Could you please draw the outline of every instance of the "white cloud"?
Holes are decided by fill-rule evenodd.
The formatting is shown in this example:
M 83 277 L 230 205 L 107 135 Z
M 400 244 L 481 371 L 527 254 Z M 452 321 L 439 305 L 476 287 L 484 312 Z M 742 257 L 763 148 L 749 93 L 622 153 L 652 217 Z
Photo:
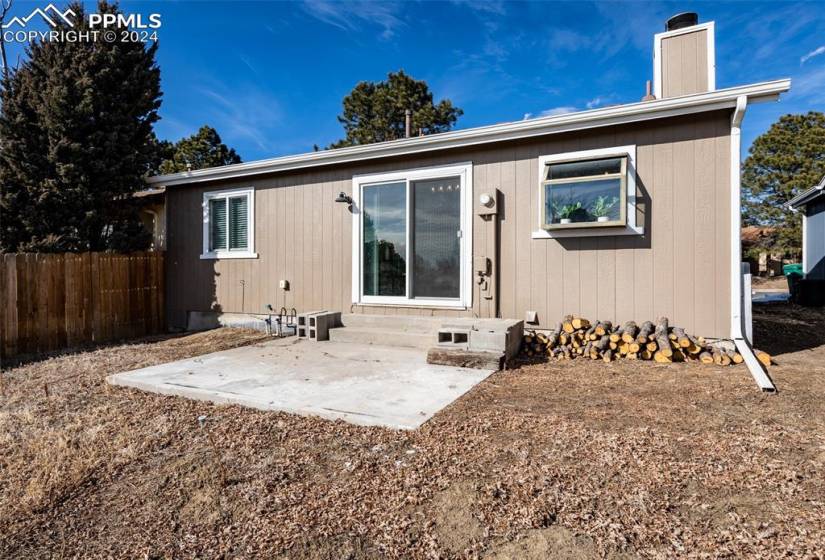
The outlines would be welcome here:
M 597 13 L 601 16 L 599 30 L 593 38 L 593 50 L 606 58 L 610 58 L 618 53 L 628 45 L 642 52 L 650 52 L 652 48 L 653 34 L 661 31 L 664 23 L 672 13 L 666 4 L 646 2 L 597 2 L 595 5 Z M 633 25 L 620 25 L 615 22 L 632 21 Z
M 255 65 L 251 62 L 249 58 L 243 54 L 239 54 L 238 56 L 241 62 L 253 72 L 254 74 L 259 75 L 259 73 Z
M 528 112 L 523 114 L 523 120 L 535 118 L 559 115 L 576 112 L 582 110 L 577 107 L 572 105 L 565 105 L 544 110 L 536 114 Z M 587 102 L 585 107 L 588 109 L 593 109 L 601 105 L 609 100 L 609 96 L 607 97 L 597 97 Z
M 771 62 L 788 51 L 793 52 L 800 39 L 800 33 L 811 33 L 809 27 L 820 18 L 817 9 L 809 9 L 805 3 L 792 5 L 777 3 L 769 10 L 760 10 L 757 16 L 749 11 L 744 11 L 740 15 L 725 22 L 727 27 L 737 34 L 740 40 L 747 40 L 748 44 L 755 45 L 748 57 L 750 63 Z M 716 33 L 727 33 L 719 28 Z M 721 56 L 717 50 L 717 57 Z M 814 7 L 815 3 L 809 5 Z
M 562 67 L 576 62 L 575 57 L 565 56 L 569 53 L 586 52 L 591 56 L 598 55 L 604 61 L 611 58 L 627 47 L 644 52 L 650 52 L 653 41 L 653 34 L 661 30 L 662 25 L 668 15 L 666 8 L 652 3 L 630 2 L 597 2 L 591 18 L 596 22 L 596 28 L 583 33 L 569 28 L 554 28 L 546 35 L 547 43 L 548 63 L 553 66 Z M 616 21 L 633 21 L 633 25 L 616 25 Z
M 197 87 L 198 92 L 204 97 L 204 120 L 214 126 L 228 145 L 232 145 L 237 140 L 251 141 L 263 152 L 274 152 L 274 146 L 269 138 L 281 120 L 280 103 L 267 92 L 251 87 L 227 88 L 221 85 Z
M 452 0 L 452 4 L 464 6 L 474 11 L 498 15 L 504 15 L 506 12 L 504 2 L 497 0 L 488 0 L 484 1 L 474 0 Z
M 591 43 L 591 39 L 586 35 L 567 29 L 552 29 L 549 39 L 549 43 L 552 49 L 573 52 L 588 47 Z
M 815 57 L 820 55 L 825 54 L 825 44 L 811 51 L 805 55 L 800 58 L 800 65 L 804 64 L 808 60 Z
M 589 109 L 593 109 L 603 104 L 606 100 L 605 98 L 601 97 L 596 97 L 586 103 L 586 108 Z
M 560 106 L 541 111 L 537 117 L 542 117 L 560 115 L 575 112 L 578 110 L 575 106 Z
M 352 2 L 337 2 L 333 0 L 305 0 L 303 7 L 305 12 L 316 19 L 345 31 L 360 31 L 363 26 L 367 24 L 377 25 L 382 28 L 381 36 L 384 40 L 392 38 L 398 28 L 405 24 L 397 15 L 402 5 L 392 2 L 382 2 L 363 0 Z
M 825 102 L 825 66 L 820 66 L 810 71 L 795 78 L 793 86 L 788 98 L 799 98 L 807 100 L 810 103 L 820 103 Z

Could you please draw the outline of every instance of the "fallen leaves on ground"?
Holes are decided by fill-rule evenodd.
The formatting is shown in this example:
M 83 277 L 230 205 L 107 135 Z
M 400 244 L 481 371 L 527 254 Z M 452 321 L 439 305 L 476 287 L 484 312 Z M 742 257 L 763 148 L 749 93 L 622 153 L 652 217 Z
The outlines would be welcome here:
M 0 557 L 40 558 L 50 554 L 83 557 L 207 558 L 264 556 L 280 558 L 504 558 L 823 557 L 825 525 L 825 345 L 778 357 L 772 373 L 781 391 L 777 396 L 758 393 L 746 370 L 677 364 L 576 362 L 528 365 L 495 374 L 416 431 L 397 431 L 186 400 L 107 386 L 105 375 L 239 345 L 262 343 L 256 332 L 224 330 L 113 347 L 28 364 L 7 372 L 0 418 Z M 208 416 L 201 429 L 198 416 Z

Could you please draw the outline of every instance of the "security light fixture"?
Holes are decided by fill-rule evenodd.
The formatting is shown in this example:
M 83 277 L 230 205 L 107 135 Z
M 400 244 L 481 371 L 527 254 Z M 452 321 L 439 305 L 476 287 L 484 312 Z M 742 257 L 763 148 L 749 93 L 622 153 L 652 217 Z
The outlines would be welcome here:
M 495 201 L 493 197 L 489 194 L 484 193 L 479 197 L 479 201 L 481 205 L 487 208 L 491 208 L 495 205 Z
M 346 203 L 351 205 L 353 203 L 353 199 L 348 195 L 344 192 L 340 192 L 338 196 L 336 197 L 335 202 L 338 203 Z

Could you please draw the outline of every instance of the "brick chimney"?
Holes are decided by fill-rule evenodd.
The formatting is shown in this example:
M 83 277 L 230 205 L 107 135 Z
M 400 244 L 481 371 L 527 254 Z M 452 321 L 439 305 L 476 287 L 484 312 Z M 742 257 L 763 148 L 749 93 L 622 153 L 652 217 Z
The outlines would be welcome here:
M 666 31 L 655 35 L 654 40 L 654 76 L 653 93 L 657 99 L 693 94 L 715 90 L 715 47 L 714 22 L 698 24 L 698 14 L 691 12 L 674 15 L 666 22 Z

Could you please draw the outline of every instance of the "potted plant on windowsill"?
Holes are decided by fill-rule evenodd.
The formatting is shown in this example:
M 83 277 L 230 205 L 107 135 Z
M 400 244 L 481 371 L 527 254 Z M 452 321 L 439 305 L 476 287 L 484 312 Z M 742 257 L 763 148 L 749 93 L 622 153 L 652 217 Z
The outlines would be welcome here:
M 560 224 L 568 224 L 572 223 L 572 216 L 577 212 L 581 210 L 582 208 L 581 202 L 577 202 L 575 203 L 567 204 L 560 207 L 557 213 L 559 217 Z
M 609 198 L 604 196 L 598 196 L 590 208 L 589 211 L 592 216 L 596 217 L 596 221 L 601 223 L 610 221 L 609 214 L 613 208 L 619 201 L 618 197 Z

